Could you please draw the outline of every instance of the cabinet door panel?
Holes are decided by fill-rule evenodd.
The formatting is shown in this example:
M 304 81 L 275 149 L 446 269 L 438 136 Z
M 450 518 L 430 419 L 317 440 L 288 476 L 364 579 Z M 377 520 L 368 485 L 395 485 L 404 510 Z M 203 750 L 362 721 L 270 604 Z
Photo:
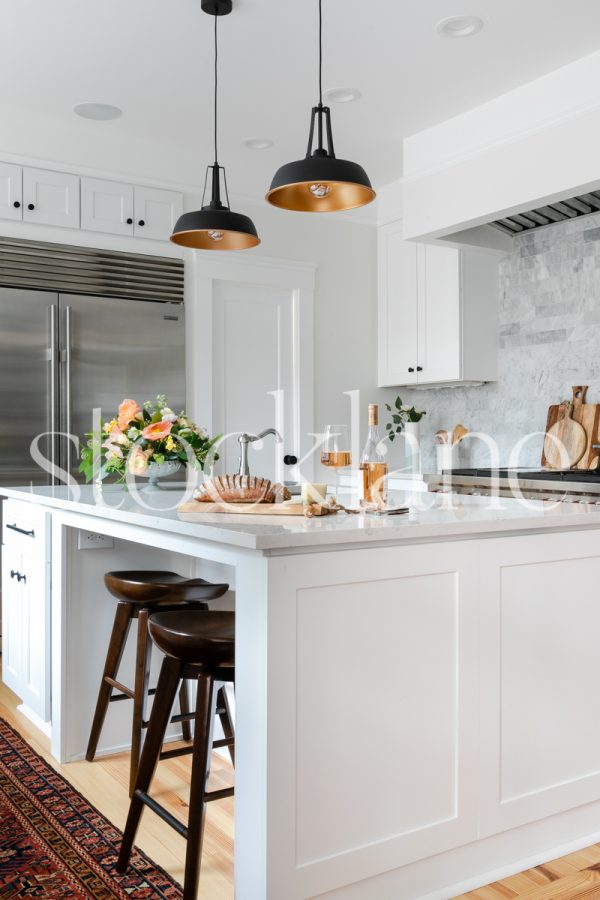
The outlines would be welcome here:
M 75 228 L 79 228 L 79 177 L 65 173 L 25 167 L 23 171 L 23 220 L 32 223 Z
M 22 591 L 21 582 L 17 581 L 15 573 L 21 572 L 22 560 L 20 549 L 15 542 L 5 539 L 2 553 L 2 681 L 21 698 L 22 677 L 21 649 L 22 645 Z
M 27 706 L 44 721 L 50 720 L 50 566 L 48 514 L 31 504 L 8 500 L 5 504 L 3 535 L 2 576 L 3 650 L 3 680 Z
M 183 209 L 183 199 L 180 193 L 166 190 L 143 187 L 135 187 L 135 236 L 161 240 L 168 240 L 173 228 Z
M 384 236 L 380 262 L 379 345 L 379 386 L 417 383 L 417 314 L 418 300 L 417 267 L 417 244 L 403 240 L 401 231 L 396 230 Z
M 21 220 L 23 215 L 22 206 L 22 167 L 15 165 L 0 163 L 0 217 L 4 219 Z M 15 207 L 15 203 L 20 204 Z
M 134 207 L 134 190 L 131 185 L 99 179 L 83 178 L 81 184 L 81 228 L 93 231 L 133 236 L 134 231 L 133 223 Z
M 418 341 L 418 364 L 421 370 L 418 375 L 418 383 L 428 383 L 459 380 L 461 376 L 461 313 L 460 290 L 460 250 L 430 245 L 418 245 L 418 268 L 420 275 Z

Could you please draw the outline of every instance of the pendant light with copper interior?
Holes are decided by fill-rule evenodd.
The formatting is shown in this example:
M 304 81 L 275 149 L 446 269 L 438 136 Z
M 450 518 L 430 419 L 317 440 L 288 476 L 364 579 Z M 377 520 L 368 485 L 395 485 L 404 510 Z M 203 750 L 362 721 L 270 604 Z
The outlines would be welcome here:
M 214 17 L 214 141 L 215 161 L 213 165 L 207 167 L 201 209 L 182 214 L 177 221 L 170 240 L 179 245 L 193 249 L 216 250 L 241 250 L 257 246 L 260 242 L 255 226 L 248 216 L 230 211 L 225 170 L 218 162 L 217 141 L 217 120 L 218 58 L 217 26 L 218 18 L 231 12 L 233 0 L 202 0 L 201 4 L 203 11 Z M 204 204 L 209 171 L 211 171 L 211 198 L 208 204 Z M 223 175 L 226 203 L 221 201 L 221 171 Z
M 272 181 L 270 189 L 266 195 L 266 200 L 273 205 L 289 210 L 311 212 L 324 212 L 346 210 L 366 205 L 374 199 L 376 194 L 363 167 L 354 162 L 336 158 L 333 144 L 330 109 L 322 103 L 322 0 L 319 0 L 319 104 L 312 109 L 307 153 L 305 158 L 284 165 L 278 169 Z M 317 146 L 313 151 L 316 124 Z M 327 147 L 323 146 L 325 134 Z

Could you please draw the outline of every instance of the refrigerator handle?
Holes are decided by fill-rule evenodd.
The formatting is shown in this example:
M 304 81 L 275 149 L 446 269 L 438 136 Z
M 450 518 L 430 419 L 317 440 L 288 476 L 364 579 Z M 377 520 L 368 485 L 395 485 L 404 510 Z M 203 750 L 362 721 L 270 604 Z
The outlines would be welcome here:
M 58 312 L 58 306 L 53 304 L 50 308 L 49 345 L 48 356 L 50 367 L 50 377 L 49 381 L 50 391 L 49 401 L 50 405 L 50 454 L 53 471 L 58 462 L 57 455 L 58 436 L 57 431 L 57 416 L 59 392 L 59 360 L 57 316 Z M 50 480 L 53 485 L 55 482 L 55 477 L 52 473 Z
M 72 347 L 71 316 L 72 310 L 70 306 L 65 306 L 65 349 L 64 353 L 65 369 L 65 390 L 64 394 L 65 410 L 65 427 L 67 435 L 66 466 L 67 472 L 71 475 L 72 446 L 70 437 L 72 424 L 72 411 L 71 407 L 72 397 L 71 363 Z

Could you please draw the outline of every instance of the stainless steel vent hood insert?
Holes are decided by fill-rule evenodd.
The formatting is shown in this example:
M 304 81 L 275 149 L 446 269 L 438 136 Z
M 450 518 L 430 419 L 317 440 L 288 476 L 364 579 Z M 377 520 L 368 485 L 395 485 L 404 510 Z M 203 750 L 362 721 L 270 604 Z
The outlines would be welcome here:
M 490 222 L 489 224 L 507 234 L 512 236 L 560 222 L 588 215 L 600 211 L 600 190 L 594 190 L 587 193 L 539 207 Z

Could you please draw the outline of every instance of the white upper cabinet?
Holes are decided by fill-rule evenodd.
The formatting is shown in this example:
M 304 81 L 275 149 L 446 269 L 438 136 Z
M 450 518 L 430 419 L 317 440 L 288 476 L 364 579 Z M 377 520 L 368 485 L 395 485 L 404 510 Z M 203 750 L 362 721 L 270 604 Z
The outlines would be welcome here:
M 0 218 L 45 225 L 67 227 L 124 236 L 142 237 L 157 240 L 168 240 L 179 217 L 183 211 L 183 195 L 179 192 L 118 182 L 107 179 L 88 178 L 61 172 L 27 167 L 0 162 Z
M 448 246 L 420 244 L 403 240 L 401 223 L 396 222 L 382 227 L 379 232 L 378 347 L 378 386 L 455 384 L 496 380 L 497 374 L 498 320 L 498 263 L 496 254 L 484 251 L 456 249 Z
M 174 226 L 183 210 L 183 200 L 182 193 L 153 188 L 136 186 L 134 204 L 134 226 L 136 236 L 160 240 L 167 240 L 171 234 Z
M 80 219 L 79 177 L 71 174 L 40 169 L 23 167 L 23 221 L 45 225 L 78 228 Z
M 132 236 L 134 232 L 134 189 L 132 185 L 101 179 L 81 178 L 81 225 L 82 229 L 115 234 L 119 234 Z
M 22 167 L 15 165 L 0 163 L 0 217 L 5 219 L 22 220 Z

